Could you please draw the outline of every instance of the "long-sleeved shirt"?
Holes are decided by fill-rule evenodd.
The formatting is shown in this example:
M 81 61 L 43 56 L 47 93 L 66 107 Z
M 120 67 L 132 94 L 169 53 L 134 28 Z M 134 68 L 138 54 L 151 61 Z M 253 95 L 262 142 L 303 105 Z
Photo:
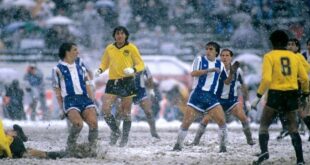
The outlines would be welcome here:
M 258 89 L 257 94 L 263 95 L 267 89 L 283 91 L 294 90 L 298 90 L 298 77 L 301 84 L 301 88 L 303 92 L 309 92 L 309 81 L 307 73 L 299 57 L 291 51 L 283 50 L 274 50 L 265 54 L 263 62 L 262 76 L 262 80 Z
M 144 68 L 144 63 L 142 59 L 138 49 L 134 44 L 130 43 L 126 43 L 123 47 L 119 48 L 116 47 L 115 44 L 109 44 L 106 48 L 101 61 L 100 68 L 103 72 L 108 69 L 109 69 L 109 78 L 110 80 L 123 78 L 123 77 L 127 77 L 124 73 L 124 69 L 129 67 L 133 68 L 138 72 L 142 71 Z
M 13 142 L 13 138 L 11 136 L 7 136 L 5 133 L 2 121 L 0 118 L 0 157 L 10 157 L 10 158 L 12 157 L 12 153 L 10 147 L 11 143 Z

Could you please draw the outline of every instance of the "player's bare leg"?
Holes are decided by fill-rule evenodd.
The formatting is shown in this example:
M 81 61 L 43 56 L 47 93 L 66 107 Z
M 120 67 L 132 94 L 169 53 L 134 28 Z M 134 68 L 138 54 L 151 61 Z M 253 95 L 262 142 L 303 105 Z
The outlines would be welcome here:
M 89 127 L 89 132 L 88 137 L 89 145 L 91 149 L 91 150 L 95 157 L 97 145 L 98 133 L 98 126 L 97 117 L 97 113 L 95 108 L 91 107 L 92 108 L 87 108 L 82 114 L 83 117 L 85 122 L 86 122 Z
M 131 117 L 131 113 L 132 97 L 130 96 L 128 97 L 123 97 L 121 100 L 121 108 L 122 110 L 121 115 L 123 118 L 123 127 L 122 136 L 120 144 L 120 147 L 123 147 L 127 145 L 129 137 L 129 133 L 131 128 L 131 122 L 132 124 Z
M 102 102 L 103 100 L 102 110 L 104 114 L 104 118 L 105 120 L 112 132 L 110 138 L 110 145 L 115 145 L 117 141 L 120 136 L 120 131 L 119 127 L 118 127 L 115 119 L 111 112 L 112 107 L 114 102 L 116 101 L 117 97 L 116 95 L 105 94 L 103 97 Z
M 267 106 L 265 106 L 262 113 L 260 122 L 259 135 L 259 143 L 261 151 L 262 152 L 258 155 L 258 159 L 252 163 L 254 164 L 252 165 L 257 165 L 261 164 L 264 160 L 269 159 L 268 145 L 269 137 L 269 132 L 268 130 L 271 124 L 273 119 L 275 118 L 277 114 L 275 110 Z
M 217 106 L 210 110 L 208 113 L 215 121 L 218 124 L 219 128 L 219 134 L 220 148 L 220 152 L 227 152 L 226 146 L 227 142 L 227 128 L 225 119 L 225 115 L 223 110 L 221 106 L 219 105 L 217 105 Z
M 302 147 L 302 143 L 301 138 L 298 132 L 298 124 L 296 120 L 296 111 L 292 111 L 294 112 L 287 112 L 285 113 L 286 117 L 288 120 L 289 127 L 288 128 L 291 138 L 292 144 L 294 148 L 297 160 L 297 164 L 304 164 L 303 151 Z
M 200 141 L 200 140 L 206 129 L 206 127 L 211 119 L 211 118 L 208 114 L 206 115 L 205 115 L 200 123 L 197 131 L 193 142 L 192 145 L 199 145 Z
M 198 114 L 198 112 L 196 110 L 189 106 L 187 106 L 185 111 L 181 126 L 178 133 L 177 140 L 177 141 L 173 148 L 174 151 L 178 151 L 182 150 L 183 142 L 187 134 L 188 129 L 192 123 L 196 118 Z
M 70 128 L 69 135 L 67 139 L 67 151 L 70 152 L 74 152 L 76 146 L 76 142 L 80 132 L 82 130 L 83 126 L 83 120 L 80 114 L 80 112 L 75 109 L 73 109 L 68 111 L 67 116 L 69 120 L 72 124 L 72 127 Z
M 252 145 L 256 144 L 255 143 L 252 137 L 252 135 L 248 119 L 247 118 L 247 117 L 242 109 L 238 103 L 232 110 L 231 113 L 238 118 L 241 122 L 242 123 L 243 131 L 245 135 L 247 140 L 247 144 Z
M 152 137 L 158 138 L 159 139 L 160 138 L 156 130 L 156 126 L 154 118 L 152 114 L 151 106 L 151 102 L 150 99 L 146 98 L 147 99 L 142 100 L 140 104 L 140 106 L 144 111 L 147 118 L 147 121 L 150 127 L 150 130 Z

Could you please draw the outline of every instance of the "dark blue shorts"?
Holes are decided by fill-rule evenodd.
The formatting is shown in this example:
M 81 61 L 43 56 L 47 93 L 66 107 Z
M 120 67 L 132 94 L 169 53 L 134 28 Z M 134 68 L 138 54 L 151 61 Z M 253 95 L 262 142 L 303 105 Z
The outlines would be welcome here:
M 220 104 L 215 94 L 211 92 L 203 91 L 199 89 L 195 89 L 191 92 L 188 103 L 186 104 L 192 107 L 198 111 L 205 113 L 206 113 L 211 109 Z
M 79 111 L 79 112 L 83 112 L 86 108 L 95 107 L 95 105 L 93 101 L 87 96 L 83 95 L 75 95 L 73 96 L 66 96 L 64 99 L 64 109 L 65 113 L 68 113 L 70 110 L 75 109 Z
M 143 100 L 147 98 L 147 95 L 146 88 L 138 87 L 136 87 L 136 93 L 137 91 L 136 96 L 133 97 L 133 102 L 136 104 L 138 104 Z
M 230 113 L 230 112 L 239 102 L 238 103 L 238 99 L 237 97 L 233 99 L 219 99 L 219 101 L 225 113 Z

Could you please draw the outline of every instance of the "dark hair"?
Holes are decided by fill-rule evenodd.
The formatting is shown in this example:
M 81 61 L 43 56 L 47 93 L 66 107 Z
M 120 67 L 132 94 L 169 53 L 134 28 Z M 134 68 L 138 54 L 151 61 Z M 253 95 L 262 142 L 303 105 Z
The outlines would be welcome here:
M 66 52 L 71 50 L 72 46 L 76 46 L 76 44 L 71 42 L 67 42 L 63 43 L 59 48 L 59 52 L 58 55 L 61 60 L 63 60 L 65 58 L 66 54 Z
M 116 32 L 120 31 L 124 32 L 126 36 L 125 41 L 127 41 L 129 37 L 129 33 L 127 29 L 125 28 L 127 27 L 121 26 L 116 26 L 118 27 L 114 28 L 112 36 L 115 40 L 115 36 Z
M 289 42 L 294 42 L 295 44 L 298 48 L 297 52 L 301 53 L 300 52 L 301 50 L 301 46 L 299 40 L 295 38 L 292 38 L 287 41 Z
M 206 45 L 206 47 L 209 46 L 213 46 L 215 48 L 216 52 L 217 52 L 216 57 L 219 55 L 220 51 L 220 45 L 218 43 L 211 41 L 212 42 L 208 42 Z
M 269 39 L 271 42 L 274 49 L 285 49 L 285 48 L 287 45 L 288 39 L 289 39 L 287 34 L 282 30 L 277 30 L 273 32 L 270 35 Z
M 224 51 L 228 51 L 230 54 L 232 58 L 234 54 L 233 53 L 230 49 L 226 48 L 222 49 L 221 53 Z
M 310 42 L 310 38 L 309 38 L 306 43 L 308 45 Z

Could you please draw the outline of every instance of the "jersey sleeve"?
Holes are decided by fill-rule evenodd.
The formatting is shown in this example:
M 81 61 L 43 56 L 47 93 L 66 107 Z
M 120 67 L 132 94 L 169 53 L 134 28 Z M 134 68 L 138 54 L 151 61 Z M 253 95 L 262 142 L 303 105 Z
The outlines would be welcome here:
M 60 88 L 60 84 L 61 74 L 58 68 L 56 67 L 55 66 L 52 70 L 52 87 L 55 88 Z
M 9 141 L 11 140 L 7 139 L 10 137 L 6 136 L 3 125 L 1 118 L 0 120 L 0 151 L 3 153 L 4 152 L 6 156 L 11 158 L 12 157 L 12 153 L 10 148 L 10 144 Z M 4 156 L 5 155 L 0 155 L 0 156 Z
M 109 46 L 107 47 L 106 48 L 103 55 L 101 60 L 100 67 L 99 67 L 102 71 L 103 73 L 109 66 L 110 61 L 108 52 Z
M 265 56 L 263 60 L 262 75 L 262 79 L 257 92 L 258 94 L 263 95 L 265 92 L 269 87 L 272 80 L 272 60 L 270 56 L 266 55 Z
M 192 71 L 195 71 L 200 69 L 201 67 L 201 56 L 199 56 L 195 58 L 192 65 Z
M 237 80 L 242 86 L 244 84 L 244 80 L 243 71 L 239 68 L 238 67 L 237 74 Z
M 298 66 L 298 75 L 300 79 L 299 79 L 301 84 L 301 88 L 304 93 L 308 93 L 309 91 L 309 80 L 308 75 L 304 66 L 300 64 L 296 66 Z M 302 62 L 300 61 L 299 61 L 300 63 Z
M 144 63 L 141 57 L 140 53 L 138 49 L 135 45 L 132 44 L 132 50 L 133 48 L 132 56 L 134 64 L 134 68 L 136 69 L 136 72 L 140 72 L 140 71 L 144 70 L 145 66 L 144 67 Z

